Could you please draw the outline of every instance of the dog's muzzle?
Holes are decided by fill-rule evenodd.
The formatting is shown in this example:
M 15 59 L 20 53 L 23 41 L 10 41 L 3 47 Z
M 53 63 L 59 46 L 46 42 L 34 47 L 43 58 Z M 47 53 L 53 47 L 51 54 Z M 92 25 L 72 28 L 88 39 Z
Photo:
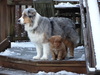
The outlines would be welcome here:
M 18 19 L 17 23 L 20 23 L 20 19 Z
M 22 24 L 23 26 L 24 22 L 24 19 L 22 17 L 18 19 L 17 24 Z
M 18 19 L 17 24 L 21 24 L 20 21 L 20 19 Z

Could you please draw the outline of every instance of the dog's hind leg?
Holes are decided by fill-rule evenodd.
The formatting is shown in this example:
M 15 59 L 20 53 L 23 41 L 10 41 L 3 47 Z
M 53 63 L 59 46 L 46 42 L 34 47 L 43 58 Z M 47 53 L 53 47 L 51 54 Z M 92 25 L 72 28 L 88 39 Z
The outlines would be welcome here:
M 70 55 L 69 59 L 74 58 L 74 45 L 73 44 L 69 47 Z
M 39 59 L 43 60 L 47 60 L 49 56 L 50 52 L 50 47 L 49 43 L 44 43 L 43 46 L 43 56 Z
M 36 44 L 36 49 L 37 55 L 32 58 L 36 60 L 40 59 L 41 55 L 42 57 L 42 52 L 43 48 L 41 44 Z

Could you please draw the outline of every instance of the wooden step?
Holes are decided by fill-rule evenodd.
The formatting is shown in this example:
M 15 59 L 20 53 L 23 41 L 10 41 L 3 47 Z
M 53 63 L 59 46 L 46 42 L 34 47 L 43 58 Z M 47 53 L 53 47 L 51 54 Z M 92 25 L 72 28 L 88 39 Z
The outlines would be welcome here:
M 61 61 L 38 61 L 26 60 L 15 58 L 13 58 L 5 56 L 0 56 L 0 66 L 7 67 L 7 68 L 11 68 L 23 70 L 30 72 L 36 72 L 40 71 L 51 72 L 55 72 L 59 71 L 64 70 L 72 72 L 81 73 L 85 73 L 83 74 L 87 73 L 86 68 L 86 62 L 84 61 L 63 61 L 65 60 Z

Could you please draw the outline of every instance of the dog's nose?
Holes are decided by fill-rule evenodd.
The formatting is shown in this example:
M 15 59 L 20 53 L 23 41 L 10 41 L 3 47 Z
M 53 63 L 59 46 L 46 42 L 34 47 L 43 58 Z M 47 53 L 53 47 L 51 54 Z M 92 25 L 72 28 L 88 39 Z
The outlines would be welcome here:
M 20 19 L 18 19 L 17 24 L 20 24 Z
M 18 19 L 17 24 L 20 24 L 20 19 Z
M 20 20 L 18 18 L 18 23 L 20 23 Z

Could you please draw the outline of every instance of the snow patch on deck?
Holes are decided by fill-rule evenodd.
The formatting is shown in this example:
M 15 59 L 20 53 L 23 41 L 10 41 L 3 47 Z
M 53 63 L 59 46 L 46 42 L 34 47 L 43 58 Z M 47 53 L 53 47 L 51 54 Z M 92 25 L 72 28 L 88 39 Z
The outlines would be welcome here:
M 33 60 L 32 57 L 36 55 L 36 49 L 34 43 L 30 42 L 12 42 L 11 44 L 11 48 L 6 49 L 5 51 L 0 53 L 0 55 L 5 56 L 11 57 L 14 58 L 18 58 L 28 60 Z M 84 47 L 85 46 L 78 46 L 78 47 L 74 49 L 74 51 L 75 57 L 72 59 L 68 59 L 68 58 L 67 56 L 65 60 L 76 60 L 80 61 L 78 60 L 83 61 L 85 60 Z M 51 61 L 51 56 L 49 57 L 50 59 Z

